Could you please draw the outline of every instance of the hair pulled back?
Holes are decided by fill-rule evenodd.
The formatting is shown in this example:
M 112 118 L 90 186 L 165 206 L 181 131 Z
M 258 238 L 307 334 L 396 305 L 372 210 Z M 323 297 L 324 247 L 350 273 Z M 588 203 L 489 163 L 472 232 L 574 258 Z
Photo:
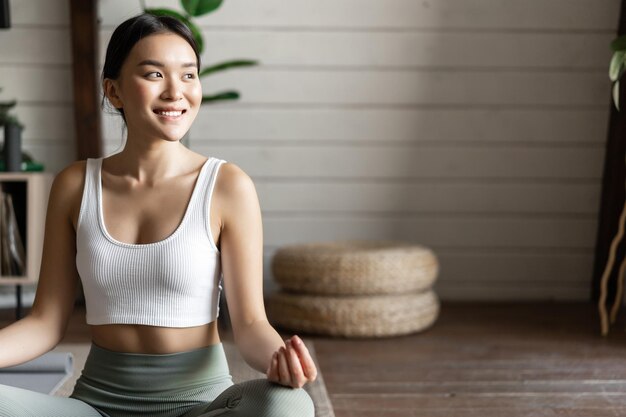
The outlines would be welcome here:
M 106 53 L 104 66 L 102 72 L 102 81 L 107 78 L 114 80 L 118 79 L 123 64 L 134 45 L 141 39 L 153 34 L 172 33 L 180 36 L 190 44 L 196 56 L 198 68 L 200 68 L 201 61 L 197 44 L 193 35 L 189 28 L 179 20 L 173 17 L 167 16 L 158 16 L 148 13 L 143 13 L 126 20 L 115 29 L 109 41 Z M 116 109 L 121 115 L 125 123 L 126 122 L 123 109 Z M 103 94 L 102 105 L 104 107 L 106 97 Z

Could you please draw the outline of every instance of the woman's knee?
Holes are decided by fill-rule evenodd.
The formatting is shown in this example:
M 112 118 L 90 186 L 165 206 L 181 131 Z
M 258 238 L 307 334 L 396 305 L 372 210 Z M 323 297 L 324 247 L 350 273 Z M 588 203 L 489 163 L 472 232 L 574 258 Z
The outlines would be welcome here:
M 308 393 L 302 388 L 292 388 L 271 382 L 266 379 L 257 379 L 259 380 L 247 381 L 249 387 L 243 387 L 246 395 L 261 396 L 264 398 L 256 398 L 256 402 L 262 402 L 266 404 L 266 415 L 274 417 L 314 417 L 314 405 L 312 400 Z
M 289 413 L 288 415 L 292 416 L 296 415 L 304 417 L 315 417 L 315 412 L 314 403 L 307 391 L 301 388 L 295 389 L 284 387 L 291 391 L 288 395 L 288 401 L 291 405 L 292 410 L 298 410 L 298 413 Z
M 25 417 L 52 415 L 57 415 L 67 417 L 101 417 L 101 414 L 87 404 L 75 399 L 62 397 L 57 397 L 25 389 L 0 384 L 0 416 Z
M 14 416 L 18 417 L 23 416 L 31 416 L 30 410 L 25 405 L 29 403 L 24 400 L 24 394 L 22 389 L 10 386 L 0 384 L 0 416 Z
M 194 407 L 180 417 L 207 417 L 211 416 L 230 417 L 314 417 L 315 411 L 312 399 L 304 389 L 295 389 L 272 383 L 265 379 L 255 379 L 233 385 L 225 390 L 216 398 L 208 404 L 204 404 Z

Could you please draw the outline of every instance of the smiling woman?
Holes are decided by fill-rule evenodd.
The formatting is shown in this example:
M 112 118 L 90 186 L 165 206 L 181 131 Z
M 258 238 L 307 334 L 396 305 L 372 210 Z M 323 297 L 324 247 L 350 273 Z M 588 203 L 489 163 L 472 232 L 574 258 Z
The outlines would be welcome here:
M 119 70 L 105 67 L 103 73 L 103 88 L 107 98 L 116 109 L 120 112 L 128 127 L 130 141 L 131 129 L 133 135 L 141 135 L 145 137 L 135 139 L 141 141 L 150 141 L 150 136 L 158 140 L 162 137 L 177 141 L 188 131 L 198 112 L 202 97 L 201 85 L 197 74 L 200 63 L 200 59 L 190 44 L 190 39 L 185 39 L 177 34 L 166 32 L 145 37 L 138 41 L 129 53 L 125 64 Z M 130 114 L 123 109 L 131 107 L 135 110 Z M 177 54 L 171 54 L 166 51 L 177 51 Z M 162 55 L 160 59 L 153 58 Z
M 66 417 L 148 415 L 154 417 L 195 416 L 313 417 L 313 402 L 301 386 L 316 379 L 317 370 L 307 348 L 296 335 L 284 341 L 267 320 L 262 296 L 262 225 L 259 201 L 251 178 L 235 164 L 193 152 L 180 142 L 198 114 L 203 95 L 198 76 L 200 58 L 190 29 L 174 18 L 141 14 L 122 23 L 113 33 L 107 49 L 102 81 L 105 100 L 118 110 L 128 128 L 125 149 L 107 158 L 92 158 L 72 164 L 57 175 L 50 192 L 40 278 L 33 307 L 28 317 L 0 330 L 0 368 L 24 363 L 52 349 L 61 340 L 73 307 L 76 284 L 80 278 L 85 292 L 86 318 L 93 339 L 87 362 L 70 398 L 53 397 L 0 384 L 0 416 L 61 415 Z M 248 365 L 266 374 L 266 378 L 233 384 L 217 327 L 221 289 L 225 286 L 234 339 Z

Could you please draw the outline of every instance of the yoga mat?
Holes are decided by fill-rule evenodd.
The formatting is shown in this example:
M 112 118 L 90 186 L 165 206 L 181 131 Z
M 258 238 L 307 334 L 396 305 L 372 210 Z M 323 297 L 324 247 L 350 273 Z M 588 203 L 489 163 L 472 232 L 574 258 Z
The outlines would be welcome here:
M 318 376 L 314 382 L 305 385 L 304 388 L 309 394 L 314 401 L 316 413 L 316 417 L 335 417 L 331 402 L 327 392 L 320 367 L 316 357 L 314 346 L 312 341 L 305 339 L 303 340 L 309 351 L 315 363 L 318 370 Z M 67 397 L 72 393 L 75 384 L 83 369 L 89 350 L 90 345 L 87 343 L 73 344 L 59 344 L 53 351 L 71 353 L 74 360 L 74 370 L 73 375 L 69 378 L 55 391 L 53 395 Z M 239 353 L 235 345 L 229 342 L 223 342 L 224 348 L 232 377 L 235 383 L 257 378 L 264 378 L 265 374 L 259 372 L 247 365 Z
M 51 394 L 59 389 L 66 381 L 70 379 L 73 373 L 73 357 L 72 353 L 66 352 L 55 352 L 51 351 L 35 359 L 25 363 L 11 367 L 0 369 L 0 384 L 22 388 L 46 394 Z

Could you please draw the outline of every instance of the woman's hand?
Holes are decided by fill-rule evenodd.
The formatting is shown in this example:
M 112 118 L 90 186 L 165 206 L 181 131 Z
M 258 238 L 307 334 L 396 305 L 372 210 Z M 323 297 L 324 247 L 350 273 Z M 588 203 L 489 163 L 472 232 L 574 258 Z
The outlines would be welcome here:
M 284 385 L 296 388 L 300 388 L 308 382 L 314 381 L 317 376 L 317 370 L 308 350 L 300 338 L 294 335 L 293 337 L 285 341 L 286 347 L 282 347 L 274 353 L 271 360 L 266 373 L 268 380 Z

